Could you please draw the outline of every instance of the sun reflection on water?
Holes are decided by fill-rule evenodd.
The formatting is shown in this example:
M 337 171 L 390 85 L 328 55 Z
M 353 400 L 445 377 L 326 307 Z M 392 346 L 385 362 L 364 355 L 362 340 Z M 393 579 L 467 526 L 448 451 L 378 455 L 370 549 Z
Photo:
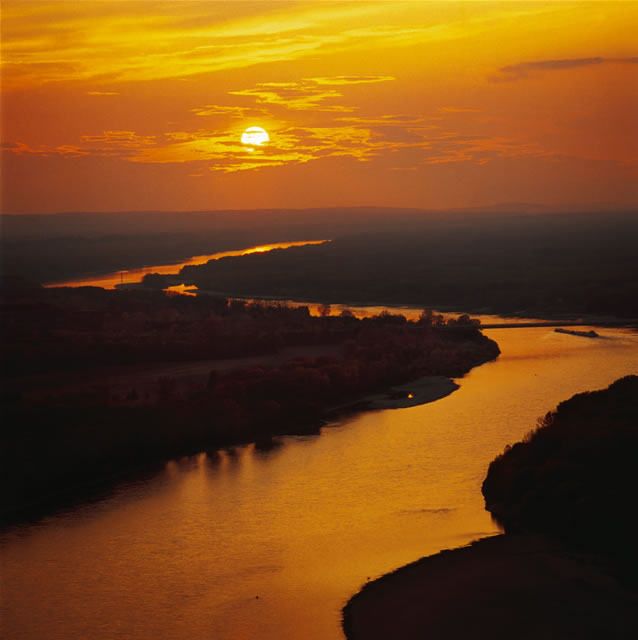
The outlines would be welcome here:
M 158 265 L 114 272 L 100 276 L 76 279 L 45 285 L 47 288 L 56 287 L 82 287 L 86 286 L 101 287 L 107 289 L 114 289 L 118 285 L 140 283 L 145 275 L 155 273 L 162 275 L 178 274 L 183 267 L 190 266 L 203 265 L 210 261 L 228 257 L 236 257 L 259 253 L 263 253 L 277 249 L 285 249 L 300 246 L 322 244 L 331 240 L 306 240 L 258 245 L 242 249 L 219 252 L 203 255 L 194 256 L 182 262 Z M 188 287 L 182 284 L 169 287 L 169 290 L 184 293 Z

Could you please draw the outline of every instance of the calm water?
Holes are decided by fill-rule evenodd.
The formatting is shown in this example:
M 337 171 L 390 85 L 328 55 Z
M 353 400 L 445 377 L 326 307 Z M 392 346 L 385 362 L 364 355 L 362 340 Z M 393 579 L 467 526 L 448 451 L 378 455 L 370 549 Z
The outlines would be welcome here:
M 327 240 L 308 240 L 300 241 L 259 245 L 243 249 L 226 251 L 192 257 L 182 262 L 157 265 L 113 272 L 101 275 L 54 283 L 46 286 L 55 287 L 78 287 L 87 286 L 102 287 L 108 289 L 114 289 L 117 285 L 141 282 L 145 275 L 155 273 L 164 275 L 171 274 L 177 274 L 184 266 L 203 265 L 210 261 L 226 257 L 242 256 L 254 253 L 262 253 L 276 249 L 281 249 L 312 244 L 322 244 Z M 182 284 L 169 289 L 180 291 L 185 288 Z
M 3 636 L 14 639 L 182 639 L 340 640 L 340 608 L 368 577 L 375 577 L 422 556 L 497 532 L 484 508 L 479 488 L 490 460 L 535 425 L 536 418 L 576 392 L 604 387 L 620 376 L 638 372 L 638 337 L 628 331 L 601 329 L 604 341 L 557 334 L 543 327 L 486 331 L 501 345 L 502 357 L 478 368 L 459 381 L 461 388 L 443 400 L 419 407 L 370 413 L 324 429 L 320 437 L 286 438 L 281 447 L 264 454 L 247 447 L 210 457 L 201 456 L 169 463 L 162 472 L 141 482 L 120 487 L 108 499 L 51 517 L 36 525 L 17 528 L 2 534 Z

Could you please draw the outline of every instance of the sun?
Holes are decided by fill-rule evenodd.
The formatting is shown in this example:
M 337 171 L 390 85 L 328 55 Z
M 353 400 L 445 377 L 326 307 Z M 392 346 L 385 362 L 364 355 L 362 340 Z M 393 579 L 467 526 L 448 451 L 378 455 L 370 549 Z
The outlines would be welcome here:
M 250 127 L 245 130 L 242 135 L 241 140 L 242 143 L 248 145 L 259 146 L 263 145 L 268 142 L 270 138 L 268 134 L 263 128 L 259 127 Z

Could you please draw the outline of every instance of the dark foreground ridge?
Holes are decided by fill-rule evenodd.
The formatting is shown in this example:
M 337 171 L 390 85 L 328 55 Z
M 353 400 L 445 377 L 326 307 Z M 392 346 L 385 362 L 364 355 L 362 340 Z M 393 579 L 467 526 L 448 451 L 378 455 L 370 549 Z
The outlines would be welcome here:
M 209 297 L 174 296 L 152 291 L 108 291 L 90 287 L 75 289 L 35 289 L 6 296 L 1 310 L 3 371 L 0 469 L 2 517 L 7 522 L 34 517 L 119 479 L 123 473 L 140 471 L 174 458 L 253 441 L 259 448 L 272 446 L 272 436 L 291 434 L 317 434 L 325 421 L 347 411 L 410 405 L 430 401 L 455 390 L 456 384 L 439 376 L 457 377 L 500 354 L 496 343 L 484 336 L 470 317 L 448 318 L 425 312 L 417 323 L 389 313 L 359 320 L 347 311 L 338 316 L 310 316 L 308 309 Z M 444 323 L 459 329 L 445 333 L 436 328 Z
M 638 444 L 638 376 L 629 376 L 615 382 L 606 390 L 576 395 L 548 414 L 525 440 L 509 448 L 491 464 L 483 487 L 487 508 L 505 524 L 505 535 L 482 539 L 469 546 L 424 558 L 366 585 L 343 609 L 343 628 L 349 640 L 440 638 L 453 640 L 470 637 L 490 640 L 551 638 L 556 639 L 638 638 L 638 583 L 636 579 L 637 557 L 633 521 L 636 490 L 635 455 Z
M 626 579 L 631 579 L 636 569 L 634 514 L 631 505 L 635 503 L 638 482 L 636 476 L 636 453 L 638 449 L 638 376 L 628 376 L 615 382 L 606 390 L 577 394 L 540 419 L 537 427 L 524 440 L 508 448 L 490 464 L 482 489 L 488 510 L 504 527 L 507 533 L 536 531 L 558 538 L 566 545 L 579 550 L 604 554 L 613 560 Z

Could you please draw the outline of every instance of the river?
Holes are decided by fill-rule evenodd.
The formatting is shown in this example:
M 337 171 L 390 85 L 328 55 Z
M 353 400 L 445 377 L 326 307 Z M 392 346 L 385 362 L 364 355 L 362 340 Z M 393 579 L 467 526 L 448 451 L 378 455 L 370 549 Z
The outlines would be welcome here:
M 626 329 L 599 329 L 601 340 L 559 334 L 546 327 L 486 330 L 501 346 L 502 356 L 459 379 L 460 389 L 444 399 L 414 408 L 366 413 L 324 428 L 318 437 L 283 437 L 280 447 L 260 452 L 251 446 L 169 462 L 162 471 L 119 486 L 98 502 L 77 506 L 33 524 L 13 528 L 0 534 L 2 561 L 2 625 L 5 637 L 15 640 L 110 640 L 118 637 L 139 640 L 340 640 L 340 608 L 364 582 L 420 557 L 498 532 L 483 506 L 480 486 L 490 460 L 534 426 L 536 418 L 577 392 L 605 387 L 618 377 L 638 371 L 638 336 Z
M 182 261 L 117 271 L 99 275 L 95 275 L 52 283 L 45 286 L 52 287 L 79 287 L 86 286 L 101 287 L 107 289 L 114 289 L 119 285 L 140 283 L 146 274 L 174 275 L 179 273 L 183 267 L 188 266 L 203 265 L 212 260 L 228 257 L 237 257 L 257 253 L 264 253 L 272 250 L 323 243 L 328 240 L 303 240 L 305 241 L 286 242 L 252 246 L 244 249 L 223 251 L 210 254 L 194 256 Z M 179 293 L 186 288 L 182 285 L 178 285 L 169 288 Z

